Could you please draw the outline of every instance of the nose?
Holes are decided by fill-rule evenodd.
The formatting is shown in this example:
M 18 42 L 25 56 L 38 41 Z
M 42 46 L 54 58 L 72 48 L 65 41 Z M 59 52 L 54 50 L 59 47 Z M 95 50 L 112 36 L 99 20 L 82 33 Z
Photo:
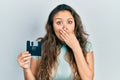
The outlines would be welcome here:
M 66 23 L 64 23 L 62 29 L 66 29 L 67 27 Z
M 67 28 L 63 25 L 62 29 L 63 29 Z

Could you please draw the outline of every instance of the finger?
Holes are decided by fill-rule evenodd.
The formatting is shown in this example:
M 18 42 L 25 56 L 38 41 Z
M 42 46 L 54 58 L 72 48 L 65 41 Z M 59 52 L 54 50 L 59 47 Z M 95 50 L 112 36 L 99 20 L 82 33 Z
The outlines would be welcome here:
M 63 28 L 64 31 L 68 34 L 69 34 L 68 28 Z
M 26 60 L 28 61 L 21 62 L 20 65 L 22 68 L 24 65 L 28 65 L 30 62 L 30 60 Z
M 66 37 L 62 30 L 60 31 L 60 35 L 63 40 L 67 38 Z
M 24 54 L 23 53 L 22 58 L 31 57 L 31 54 Z
M 31 56 L 23 58 L 23 61 L 26 61 L 31 59 Z
M 23 65 L 30 63 L 30 60 L 28 60 L 24 62 Z
M 26 61 L 25 59 L 23 63 L 26 63 L 31 61 L 31 58 L 27 58 Z
M 64 30 L 60 30 L 62 35 L 66 38 L 68 38 L 69 37 L 68 32 L 67 34 Z
M 21 62 L 24 62 L 29 60 L 30 62 L 31 58 L 32 57 L 26 57 L 22 59 Z
M 20 65 L 22 65 L 26 63 L 31 61 L 31 58 L 27 58 L 25 59 L 24 59 L 20 61 L 19 62 Z
M 30 53 L 26 51 L 23 52 L 18 55 L 18 59 L 19 58 L 25 54 Z
M 20 60 L 26 57 L 32 56 L 31 55 L 31 54 L 27 52 L 24 52 L 20 54 L 19 58 Z
M 60 37 L 66 42 L 66 41 L 65 37 L 61 34 L 60 33 Z
M 28 57 L 21 57 L 18 59 L 18 63 L 24 62 L 24 61 L 32 59 L 31 58 L 31 56 L 26 56 Z
M 69 37 L 64 34 L 65 33 L 61 31 L 61 35 L 60 35 L 63 40 L 67 43 L 68 40 L 69 42 Z

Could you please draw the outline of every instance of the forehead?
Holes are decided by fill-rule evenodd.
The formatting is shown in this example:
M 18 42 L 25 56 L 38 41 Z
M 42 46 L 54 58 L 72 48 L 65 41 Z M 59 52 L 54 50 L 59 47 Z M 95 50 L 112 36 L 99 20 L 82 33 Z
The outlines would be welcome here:
M 69 19 L 67 18 L 73 19 L 73 17 L 71 13 L 69 11 L 65 10 L 64 11 L 60 11 L 55 14 L 54 19 Z

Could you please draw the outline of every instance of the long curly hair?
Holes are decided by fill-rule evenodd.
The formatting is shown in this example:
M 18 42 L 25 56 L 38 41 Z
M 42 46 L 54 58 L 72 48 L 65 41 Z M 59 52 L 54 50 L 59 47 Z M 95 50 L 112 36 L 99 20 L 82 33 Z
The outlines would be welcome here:
M 87 42 L 87 38 L 88 34 L 84 31 L 82 22 L 79 15 L 76 12 L 73 8 L 65 4 L 60 4 L 62 5 L 59 5 L 55 8 L 53 9 L 48 18 L 48 20 L 46 26 L 46 32 L 47 32 L 45 36 L 42 38 L 38 38 L 38 40 L 41 39 L 42 45 L 42 52 L 41 59 L 39 61 L 39 65 L 37 71 L 38 71 L 37 73 L 36 80 L 51 80 L 52 74 L 52 70 L 55 70 L 57 66 L 58 61 L 57 60 L 58 55 L 60 54 L 60 50 L 61 46 L 60 46 L 62 43 L 57 37 L 54 31 L 53 26 L 53 19 L 56 13 L 60 12 L 58 11 L 62 11 L 66 10 L 70 12 L 74 19 L 75 23 L 75 27 L 74 32 L 76 37 L 79 42 L 80 45 L 82 49 L 82 50 L 84 57 L 86 52 L 87 52 L 85 48 Z M 69 47 L 68 45 L 67 48 L 67 54 L 65 55 L 66 59 L 66 60 L 70 65 L 71 68 L 74 75 L 73 75 L 75 80 L 80 80 L 81 78 L 80 79 L 80 74 L 78 72 L 77 65 L 75 59 L 75 58 L 72 51 Z

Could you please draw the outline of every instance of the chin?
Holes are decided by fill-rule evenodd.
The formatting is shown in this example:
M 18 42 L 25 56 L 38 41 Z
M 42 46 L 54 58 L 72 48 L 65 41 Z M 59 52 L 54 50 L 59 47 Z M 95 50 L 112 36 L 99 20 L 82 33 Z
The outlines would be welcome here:
M 64 41 L 59 35 L 58 39 L 63 42 Z
M 64 41 L 61 37 L 57 35 L 58 40 L 59 38 L 60 43 L 64 43 Z
M 63 45 L 64 41 L 61 37 L 58 37 L 58 38 L 61 44 L 62 43 Z

